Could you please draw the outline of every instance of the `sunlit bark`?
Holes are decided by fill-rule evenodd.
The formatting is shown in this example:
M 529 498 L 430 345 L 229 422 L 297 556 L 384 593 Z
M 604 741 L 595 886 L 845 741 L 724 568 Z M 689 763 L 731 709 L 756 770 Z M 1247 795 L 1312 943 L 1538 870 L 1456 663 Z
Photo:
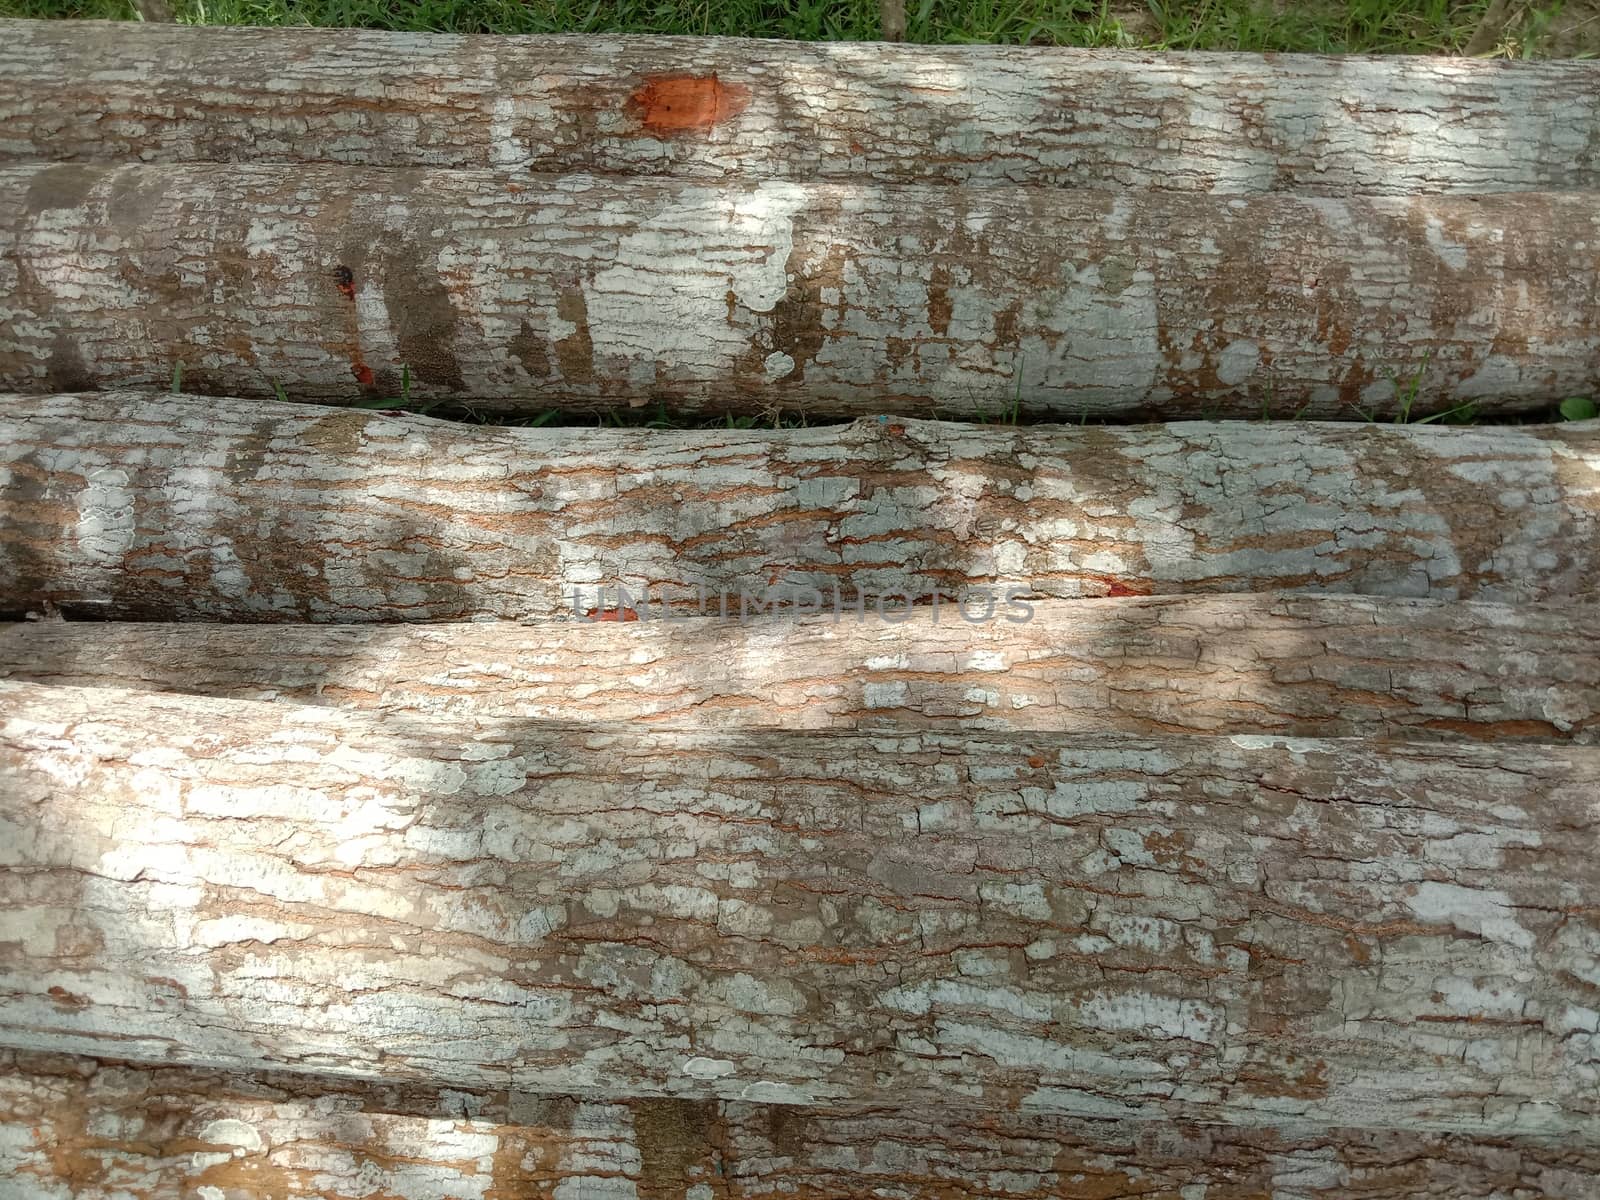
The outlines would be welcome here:
M 1397 197 L 1216 196 L 1154 191 L 942 186 L 759 179 L 721 183 L 508 172 L 250 164 L 115 166 L 71 163 L 0 168 L 0 385 L 27 391 L 170 385 L 180 363 L 185 388 L 209 394 L 273 396 L 275 380 L 296 400 L 353 398 L 401 391 L 405 371 L 415 398 L 465 398 L 508 411 L 666 403 L 679 409 L 1009 417 L 1015 411 L 1080 420 L 1100 413 L 1192 417 L 1419 415 L 1470 403 L 1487 412 L 1525 411 L 1600 387 L 1600 258 L 1600 207 L 1593 192 Z
M 735 176 L 1249 192 L 1352 193 L 1486 192 L 1600 187 L 1600 64 L 1580 61 L 1507 63 L 1420 56 L 1386 58 L 1124 53 L 1037 47 L 812 44 L 692 38 L 481 38 L 347 30 L 143 29 L 122 23 L 6 22 L 0 44 L 0 155 L 17 160 L 326 162 L 724 178 Z
M 690 730 L 356 713 L 281 704 L 1 683 L 0 1045 L 248 1069 L 265 1067 L 603 1099 L 654 1095 L 810 1106 L 952 1104 L 1084 1117 L 1292 1124 L 1600 1138 L 1595 820 L 1600 750 L 1584 747 L 1110 734 Z
M 1585 1194 L 1600 1171 L 1600 1152 L 1559 1141 L 1349 1129 L 1268 1130 L 1085 1119 L 973 1110 L 952 1103 L 926 1109 L 817 1110 L 745 1103 L 644 1098 L 618 1102 L 463 1091 L 261 1072 L 242 1075 L 0 1051 L 0 1168 L 14 1187 L 81 1200 L 206 1195 L 209 1186 L 232 1198 L 303 1197 L 319 1200 L 567 1200 L 574 1195 L 617 1200 L 751 1200 L 779 1194 L 802 1200 L 880 1200 L 885 1192 L 922 1197 L 1022 1200 L 1091 1196 L 1101 1200 L 1261 1195 L 1281 1200 L 1406 1200 L 1421 1195 L 1569 1200 Z

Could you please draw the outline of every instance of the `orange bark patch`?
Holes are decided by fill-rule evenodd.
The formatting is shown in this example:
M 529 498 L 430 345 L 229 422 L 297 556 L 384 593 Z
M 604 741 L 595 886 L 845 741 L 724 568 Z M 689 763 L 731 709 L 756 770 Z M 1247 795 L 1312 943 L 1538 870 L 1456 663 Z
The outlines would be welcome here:
M 682 132 L 708 129 L 741 113 L 749 104 L 750 92 L 746 86 L 722 83 L 714 75 L 705 77 L 685 76 L 660 77 L 649 80 L 632 94 L 628 107 L 637 114 L 646 128 L 662 132 Z
M 375 379 L 373 371 L 363 362 L 357 361 L 352 364 L 352 374 L 360 385 L 364 387 L 369 387 L 373 386 Z
M 637 611 L 630 608 L 620 608 L 603 610 L 596 608 L 588 611 L 586 615 L 590 621 L 636 621 L 640 619 Z

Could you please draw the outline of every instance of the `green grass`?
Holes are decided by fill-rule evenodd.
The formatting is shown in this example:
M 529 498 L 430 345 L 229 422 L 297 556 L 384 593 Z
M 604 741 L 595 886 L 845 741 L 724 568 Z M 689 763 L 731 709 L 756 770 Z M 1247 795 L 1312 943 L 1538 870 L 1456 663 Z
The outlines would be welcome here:
M 1348 0 L 1154 0 L 1114 3 L 1097 0 L 907 0 L 908 39 L 915 42 L 1049 43 L 1075 46 L 1373 53 L 1450 53 L 1465 45 L 1486 8 L 1488 0 Z M 871 40 L 879 36 L 878 0 L 450 0 L 174 0 L 180 19 L 191 23 L 357 27 L 422 31 L 504 33 L 563 33 L 644 32 L 793 38 L 803 40 Z M 0 0 L 0 15 L 29 17 L 134 18 L 128 0 Z M 1522 5 L 1497 50 L 1503 54 L 1528 54 L 1564 8 L 1559 0 Z

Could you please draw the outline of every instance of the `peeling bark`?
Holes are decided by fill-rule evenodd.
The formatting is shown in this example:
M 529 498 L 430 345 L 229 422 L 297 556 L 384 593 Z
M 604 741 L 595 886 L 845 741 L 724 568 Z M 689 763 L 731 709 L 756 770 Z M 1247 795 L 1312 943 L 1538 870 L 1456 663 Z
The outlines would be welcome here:
M 285 705 L 4 683 L 0 762 L 0 1045 L 231 1068 L 266 1068 L 603 1099 L 651 1095 L 815 1106 L 888 1104 L 1269 1126 L 1311 1123 L 1600 1141 L 1600 910 L 1595 909 L 1600 750 L 1564 747 L 1029 733 L 677 731 L 363 714 Z
M 1600 604 L 1526 606 L 1334 597 L 1249 595 L 1034 603 L 1031 621 L 969 623 L 950 610 L 920 609 L 903 622 L 808 617 L 780 624 L 701 618 L 643 623 L 560 622 L 354 627 L 44 622 L 0 627 L 0 677 L 41 683 L 138 688 L 241 699 L 268 699 L 408 714 L 629 722 L 708 728 L 961 728 L 1140 733 L 1173 732 L 1595 741 L 1600 730 L 1600 657 L 1592 651 Z
M 979 427 L 912 421 L 764 432 L 491 428 L 309 406 L 111 394 L 0 398 L 0 610 L 54 603 L 70 613 L 121 618 L 359 623 L 568 616 L 597 607 L 618 616 L 615 583 L 697 610 L 699 586 L 736 616 L 743 591 L 752 611 L 779 591 L 807 603 L 814 587 L 832 613 L 835 584 L 844 620 L 883 597 L 959 596 L 969 586 L 992 589 L 995 621 L 1018 625 L 1001 593 L 1012 585 L 1048 597 L 1289 589 L 1518 602 L 1600 591 L 1600 423 L 1494 429 L 1289 423 L 1181 424 L 1159 427 Z
M 948 1105 L 926 1112 L 886 1109 L 846 1112 L 750 1104 L 646 1099 L 606 1103 L 571 1097 L 533 1098 L 319 1079 L 282 1073 L 239 1075 L 0 1051 L 0 1169 L 30 1194 L 88 1200 L 202 1196 L 212 1186 L 232 1200 L 301 1197 L 325 1200 L 567 1200 L 739 1200 L 781 1195 L 803 1200 L 879 1200 L 887 1193 L 950 1200 L 1032 1200 L 1067 1196 L 1114 1200 L 1191 1200 L 1193 1196 L 1269 1197 L 1275 1200 L 1411 1200 L 1421 1194 L 1501 1200 L 1572 1200 L 1589 1194 L 1600 1167 L 1596 1150 L 1533 1139 L 1495 1139 L 1354 1129 L 1274 1131 L 1191 1125 L 1171 1126 L 968 1110 Z
M 663 174 L 714 179 L 743 174 L 771 177 L 1255 192 L 1370 193 L 1482 192 L 1600 187 L 1600 67 L 1591 62 L 1477 62 L 1419 56 L 1387 58 L 1099 52 L 1060 48 L 850 45 L 655 37 L 485 38 L 331 30 L 186 28 L 160 31 L 84 22 L 6 22 L 0 45 L 0 155 L 15 160 L 240 161 Z M 651 105 L 650 89 L 662 81 L 715 82 L 744 94 L 743 106 Z
M 0 169 L 0 386 L 26 391 L 168 386 L 178 362 L 190 391 L 270 397 L 277 379 L 299 400 L 343 399 L 398 390 L 406 367 L 418 398 L 472 398 L 507 411 L 665 401 L 683 409 L 801 409 L 817 414 L 1029 412 L 1076 419 L 1095 414 L 1246 417 L 1431 411 L 1471 401 L 1487 411 L 1519 411 L 1600 389 L 1600 207 L 1589 193 L 1384 198 L 1216 197 L 1175 193 L 745 181 L 731 184 L 312 166 L 55 164 Z M 677 101 L 722 108 L 738 100 L 719 92 Z

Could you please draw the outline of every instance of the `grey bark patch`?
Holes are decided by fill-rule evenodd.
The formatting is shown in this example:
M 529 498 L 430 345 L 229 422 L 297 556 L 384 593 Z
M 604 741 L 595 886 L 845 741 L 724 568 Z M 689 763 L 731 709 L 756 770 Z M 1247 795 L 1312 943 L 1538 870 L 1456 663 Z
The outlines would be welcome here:
M 104 167 L 81 164 L 62 164 L 49 167 L 37 174 L 30 182 L 26 192 L 24 206 L 29 213 L 38 213 L 54 209 L 71 209 L 82 205 L 87 199 L 94 186 L 106 173 Z
M 163 173 L 132 170 L 116 170 L 107 173 L 111 180 L 106 213 L 120 230 L 131 231 L 149 225 L 156 217 L 158 208 L 167 191 L 169 180 Z

